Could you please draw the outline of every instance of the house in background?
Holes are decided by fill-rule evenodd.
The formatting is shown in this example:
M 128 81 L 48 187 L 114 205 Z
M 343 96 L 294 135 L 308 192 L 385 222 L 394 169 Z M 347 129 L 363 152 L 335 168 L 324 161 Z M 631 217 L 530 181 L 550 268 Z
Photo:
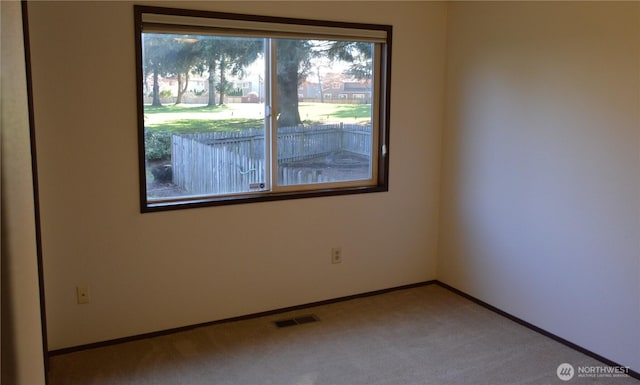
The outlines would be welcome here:
M 309 78 L 299 86 L 299 97 L 301 101 L 314 102 L 367 104 L 371 104 L 371 97 L 372 83 L 370 79 L 357 80 L 343 73 L 327 73 L 322 78 L 321 83 L 310 81 Z
M 260 77 L 256 75 L 251 79 L 227 79 L 231 84 L 231 92 L 226 93 L 224 103 L 259 103 L 262 92 Z M 189 78 L 186 91 L 183 97 L 183 103 L 190 104 L 207 104 L 209 89 L 208 74 L 201 75 L 192 73 Z M 161 103 L 166 104 L 175 103 L 178 92 L 178 81 L 176 76 L 159 76 L 158 81 Z M 153 99 L 152 88 L 153 80 L 153 76 L 149 75 L 146 80 L 144 89 L 145 91 L 144 104 L 151 104 Z M 215 90 L 216 100 L 219 101 L 219 92 Z
M 389 192 L 139 214 L 133 2 L 114 2 L 28 2 L 33 115 L 37 153 L 41 250 L 48 350 L 54 350 L 425 281 L 437 279 L 558 336 L 638 372 L 640 367 L 640 188 L 639 160 L 640 106 L 640 2 L 295 2 L 275 8 L 271 2 L 160 2 L 156 5 L 275 16 L 334 20 L 339 6 L 340 20 L 394 25 L 391 96 L 390 185 Z M 20 4 L 2 1 L 2 172 L 3 224 L 2 307 L 2 383 L 34 385 L 43 383 L 43 368 L 34 205 L 31 195 L 30 158 L 20 20 Z M 74 289 L 81 284 L 91 287 L 91 304 L 77 305 Z M 340 244 L 344 262 L 338 266 L 330 264 L 329 249 Z M 62 86 L 59 79 L 75 79 Z

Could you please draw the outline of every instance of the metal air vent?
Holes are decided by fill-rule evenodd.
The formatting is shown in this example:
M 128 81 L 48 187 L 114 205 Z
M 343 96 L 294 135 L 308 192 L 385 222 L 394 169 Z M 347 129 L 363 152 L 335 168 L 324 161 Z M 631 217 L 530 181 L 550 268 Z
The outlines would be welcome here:
M 318 317 L 312 314 L 310 315 L 306 315 L 293 318 L 276 321 L 273 323 L 279 328 L 286 327 L 315 322 L 319 321 Z

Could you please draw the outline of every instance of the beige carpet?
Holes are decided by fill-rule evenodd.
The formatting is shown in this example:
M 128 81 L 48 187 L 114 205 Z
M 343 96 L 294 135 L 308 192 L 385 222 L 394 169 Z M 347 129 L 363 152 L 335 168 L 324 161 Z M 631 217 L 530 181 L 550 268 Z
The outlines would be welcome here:
M 574 378 L 566 382 L 559 379 L 555 371 L 562 362 L 575 366 L 604 366 L 597 361 L 496 314 L 437 285 L 429 285 L 277 315 L 199 328 L 175 334 L 52 357 L 49 376 L 50 385 L 209 385 L 228 384 L 251 385 L 292 385 L 337 384 L 354 385 L 401 384 L 612 384 L 619 385 L 640 383 L 632 378 Z M 282 328 L 275 327 L 273 321 L 314 313 L 321 321 Z

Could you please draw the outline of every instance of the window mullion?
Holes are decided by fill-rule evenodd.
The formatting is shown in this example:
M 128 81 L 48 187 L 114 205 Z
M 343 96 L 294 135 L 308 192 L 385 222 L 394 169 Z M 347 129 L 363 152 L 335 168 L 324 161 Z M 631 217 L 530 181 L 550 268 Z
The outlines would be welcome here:
M 267 67 L 265 72 L 267 79 L 264 85 L 269 88 L 265 91 L 267 98 L 265 104 L 269 110 L 267 133 L 269 140 L 270 148 L 268 152 L 270 157 L 266 160 L 268 165 L 270 180 L 270 190 L 273 191 L 277 189 L 278 183 L 278 149 L 277 116 L 278 106 L 277 83 L 277 43 L 275 39 L 266 38 L 266 46 L 267 56 L 265 62 Z

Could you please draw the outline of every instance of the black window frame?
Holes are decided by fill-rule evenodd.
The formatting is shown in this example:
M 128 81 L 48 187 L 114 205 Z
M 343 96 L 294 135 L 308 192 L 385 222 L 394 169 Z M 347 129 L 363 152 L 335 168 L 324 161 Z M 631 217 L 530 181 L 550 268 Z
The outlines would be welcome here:
M 391 94 L 391 59 L 393 26 L 389 25 L 279 17 L 233 13 L 138 5 L 134 5 L 135 57 L 136 72 L 138 143 L 140 190 L 140 209 L 142 213 L 181 209 L 295 199 L 381 192 L 389 191 L 389 150 Z M 353 29 L 379 30 L 386 32 L 386 41 L 382 46 L 379 65 L 381 80 L 379 98 L 379 109 L 377 118 L 379 141 L 377 148 L 374 148 L 377 159 L 376 185 L 324 188 L 320 184 L 317 189 L 301 191 L 277 192 L 250 192 L 238 195 L 209 196 L 201 199 L 192 199 L 167 202 L 148 202 L 147 189 L 145 146 L 143 71 L 142 45 L 143 23 L 142 18 L 143 14 L 152 14 L 260 22 Z

